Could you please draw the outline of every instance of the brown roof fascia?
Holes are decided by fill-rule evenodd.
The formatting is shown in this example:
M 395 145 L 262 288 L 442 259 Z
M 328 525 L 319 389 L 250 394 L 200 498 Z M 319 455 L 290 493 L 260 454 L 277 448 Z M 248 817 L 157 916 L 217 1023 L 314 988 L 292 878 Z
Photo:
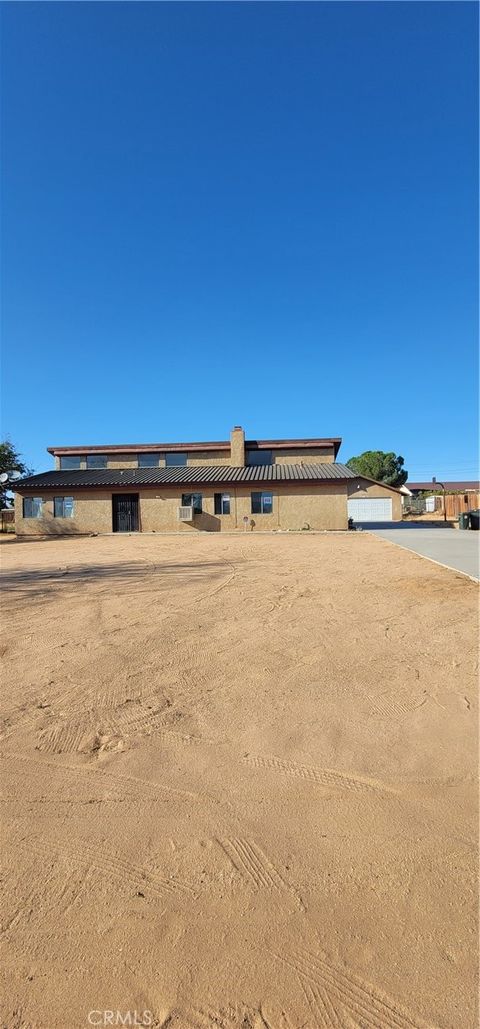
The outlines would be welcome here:
M 53 455 L 104 453 L 133 453 L 158 451 L 167 452 L 174 452 L 214 450 L 230 450 L 230 441 L 212 442 L 180 443 L 127 444 L 123 445 L 100 445 L 48 447 L 46 451 Z
M 132 444 L 118 445 L 60 446 L 47 447 L 47 452 L 53 455 L 101 453 L 137 453 L 157 451 L 169 452 L 230 450 L 230 441 L 211 441 L 209 442 Z M 307 439 L 298 439 L 246 440 L 245 445 L 247 449 L 289 449 L 293 447 L 308 449 L 333 447 L 336 456 L 342 442 L 341 438 L 311 438 Z
M 342 442 L 342 438 L 313 438 L 291 439 L 251 440 L 246 440 L 245 444 L 246 448 L 255 449 L 291 449 L 291 447 L 308 449 L 315 448 L 328 448 L 333 447 L 336 456 Z

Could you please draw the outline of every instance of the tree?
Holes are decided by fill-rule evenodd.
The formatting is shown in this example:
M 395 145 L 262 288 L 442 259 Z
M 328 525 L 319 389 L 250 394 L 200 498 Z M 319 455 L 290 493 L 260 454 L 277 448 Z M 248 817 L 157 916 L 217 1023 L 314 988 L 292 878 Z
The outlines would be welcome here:
M 392 452 L 387 453 L 380 451 L 367 451 L 358 456 L 350 458 L 347 462 L 347 466 L 353 470 L 356 474 L 365 476 L 388 485 L 398 487 L 404 484 L 408 477 L 408 472 L 403 468 L 404 458 Z
M 23 475 L 31 474 L 32 470 L 28 468 L 21 459 L 21 455 L 15 448 L 9 439 L 0 442 L 0 473 L 15 471 L 19 472 Z M 0 484 L 0 503 L 2 507 L 5 507 L 7 492 L 11 491 L 9 482 Z

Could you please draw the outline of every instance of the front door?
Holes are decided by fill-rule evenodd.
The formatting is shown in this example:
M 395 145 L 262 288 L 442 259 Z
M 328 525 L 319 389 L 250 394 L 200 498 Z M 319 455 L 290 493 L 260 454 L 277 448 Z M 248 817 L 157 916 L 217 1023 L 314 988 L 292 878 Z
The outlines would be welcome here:
M 134 532 L 138 531 L 139 525 L 139 499 L 138 494 L 112 494 L 113 532 Z

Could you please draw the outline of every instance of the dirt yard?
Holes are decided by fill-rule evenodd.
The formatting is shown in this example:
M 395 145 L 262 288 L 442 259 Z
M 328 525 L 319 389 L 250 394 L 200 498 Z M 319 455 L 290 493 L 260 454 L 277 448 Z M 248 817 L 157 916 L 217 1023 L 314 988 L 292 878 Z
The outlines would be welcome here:
M 2 774 L 4 975 L 2 1027 L 52 1029 L 140 1023 L 177 1029 L 357 1029 L 474 1028 L 475 1016 L 476 924 L 476 585 L 466 578 L 364 533 L 348 535 L 111 537 L 4 544 Z

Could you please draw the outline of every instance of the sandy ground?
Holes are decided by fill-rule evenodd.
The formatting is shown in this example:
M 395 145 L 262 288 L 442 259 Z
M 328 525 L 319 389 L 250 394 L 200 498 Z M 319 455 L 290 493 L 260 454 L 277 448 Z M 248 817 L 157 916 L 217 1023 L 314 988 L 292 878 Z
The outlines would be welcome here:
M 340 535 L 115 537 L 4 544 L 2 783 L 3 844 L 2 909 L 4 972 L 2 1027 L 74 1028 L 92 1025 L 149 1023 L 174 1029 L 260 1029 L 474 1027 L 475 1015 L 476 923 L 476 585 L 464 577 L 365 534 Z

